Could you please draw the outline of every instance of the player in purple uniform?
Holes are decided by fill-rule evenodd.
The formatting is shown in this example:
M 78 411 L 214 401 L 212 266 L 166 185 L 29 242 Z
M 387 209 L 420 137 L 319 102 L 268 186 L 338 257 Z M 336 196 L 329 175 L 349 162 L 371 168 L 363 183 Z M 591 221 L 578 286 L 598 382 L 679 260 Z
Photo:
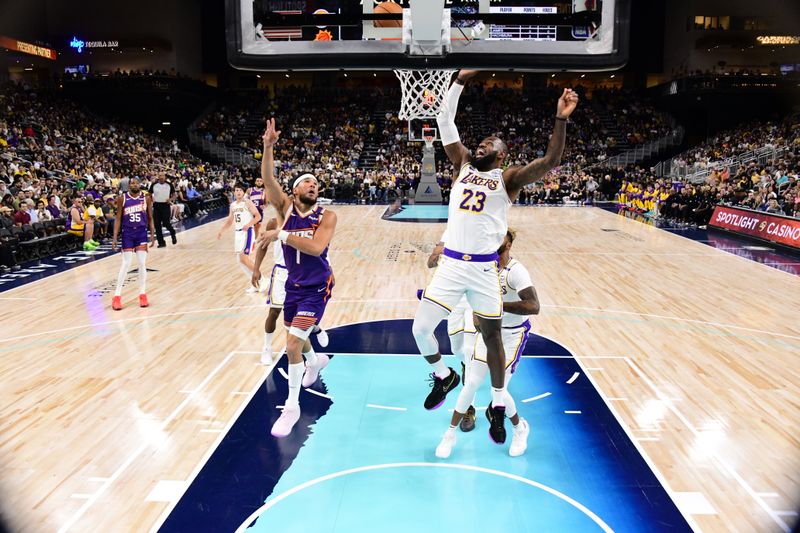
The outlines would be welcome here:
M 324 354 L 315 354 L 313 350 L 303 353 L 303 346 L 317 323 L 321 320 L 333 286 L 333 274 L 327 258 L 328 247 L 333 236 L 337 220 L 335 213 L 316 205 L 318 190 L 317 179 L 311 174 L 303 174 L 293 182 L 291 200 L 282 190 L 274 175 L 274 159 L 273 148 L 279 137 L 280 131 L 275 130 L 275 119 L 269 119 L 263 138 L 263 153 L 261 171 L 270 202 L 278 212 L 282 226 L 264 232 L 262 238 L 268 242 L 278 239 L 282 243 L 285 261 L 288 273 L 284 306 L 284 323 L 287 328 L 287 345 L 289 393 L 282 414 L 272 427 L 271 434 L 276 437 L 287 437 L 300 417 L 299 398 L 300 386 L 309 387 L 316 381 L 321 370 L 328 364 L 329 358 Z M 304 355 L 308 366 L 302 363 Z
M 155 233 L 153 214 L 152 199 L 149 194 L 141 190 L 141 185 L 138 178 L 134 177 L 129 180 L 129 191 L 118 196 L 116 203 L 116 210 L 117 214 L 114 225 L 112 244 L 112 251 L 116 251 L 118 237 L 121 230 L 122 244 L 122 264 L 118 277 L 116 288 L 112 302 L 112 309 L 117 310 L 122 310 L 121 296 L 122 288 L 133 259 L 134 252 L 138 260 L 139 286 L 139 301 L 140 307 L 148 307 L 149 303 L 146 294 L 146 262 L 148 243 L 151 247 L 154 243 Z M 148 239 L 148 228 L 150 232 Z
M 260 221 L 264 221 L 264 212 L 263 208 L 266 201 L 266 196 L 263 184 L 263 180 L 260 176 L 255 179 L 254 187 L 248 188 L 247 195 L 255 206 L 261 217 Z M 257 222 L 254 227 L 256 236 L 260 235 L 261 222 Z

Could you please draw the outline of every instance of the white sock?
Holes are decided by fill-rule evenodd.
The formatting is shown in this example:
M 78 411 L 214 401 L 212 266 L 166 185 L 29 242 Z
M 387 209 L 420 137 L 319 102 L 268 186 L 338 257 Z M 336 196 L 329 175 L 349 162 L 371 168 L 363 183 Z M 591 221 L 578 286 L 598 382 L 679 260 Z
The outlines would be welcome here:
M 127 273 L 130 268 L 133 256 L 133 252 L 129 251 L 122 251 L 122 264 L 118 276 L 117 283 L 114 295 L 117 296 L 121 296 L 122 289 L 126 278 L 127 277 Z
M 299 407 L 299 396 L 301 385 L 301 381 L 305 370 L 305 366 L 302 362 L 294 364 L 290 363 L 288 366 L 288 375 L 289 391 L 287 399 L 285 403 L 285 407 Z
M 143 250 L 138 250 L 136 254 L 138 261 L 139 267 L 138 271 L 139 277 L 139 294 L 146 294 L 146 283 L 147 273 L 146 264 L 147 252 Z
M 445 378 L 450 375 L 450 370 L 444 362 L 442 357 L 436 363 L 432 363 L 431 366 L 433 367 L 434 373 L 437 377 L 441 379 Z
M 505 399 L 504 394 L 506 390 L 505 387 L 501 388 L 496 388 L 492 387 L 491 393 L 492 399 L 492 407 L 505 407 Z
M 264 343 L 262 351 L 272 353 L 272 343 L 273 333 L 266 333 L 265 331 L 264 338 Z
M 503 398 L 505 403 L 506 411 L 506 416 L 510 418 L 516 415 L 517 411 L 514 399 L 506 389 L 504 389 L 504 393 Z
M 316 365 L 318 361 L 317 356 L 312 346 L 308 352 L 303 352 L 303 356 L 305 357 L 307 365 L 311 366 L 315 366 Z

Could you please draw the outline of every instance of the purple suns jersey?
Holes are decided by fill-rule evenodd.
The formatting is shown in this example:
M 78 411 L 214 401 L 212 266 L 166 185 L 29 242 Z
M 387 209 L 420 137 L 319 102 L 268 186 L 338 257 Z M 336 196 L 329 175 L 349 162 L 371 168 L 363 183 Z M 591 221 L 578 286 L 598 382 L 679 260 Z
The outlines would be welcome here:
M 122 225 L 123 231 L 126 229 L 132 230 L 134 229 L 147 228 L 148 224 L 147 215 L 147 207 L 145 193 L 141 191 L 138 197 L 131 196 L 127 191 L 124 195 L 124 200 L 122 218 Z
M 332 271 L 327 258 L 328 249 L 327 247 L 319 257 L 308 255 L 286 244 L 282 244 L 286 266 L 288 270 L 287 290 L 294 288 L 317 287 L 326 286 L 331 275 Z M 300 214 L 292 203 L 292 208 L 287 211 L 285 221 L 282 229 L 292 234 L 305 238 L 312 239 L 317 228 L 321 223 L 325 211 L 323 207 L 317 206 L 304 216 Z
M 252 202 L 262 216 L 263 219 L 263 209 L 265 202 L 265 196 L 264 189 L 251 188 L 249 193 L 249 197 Z

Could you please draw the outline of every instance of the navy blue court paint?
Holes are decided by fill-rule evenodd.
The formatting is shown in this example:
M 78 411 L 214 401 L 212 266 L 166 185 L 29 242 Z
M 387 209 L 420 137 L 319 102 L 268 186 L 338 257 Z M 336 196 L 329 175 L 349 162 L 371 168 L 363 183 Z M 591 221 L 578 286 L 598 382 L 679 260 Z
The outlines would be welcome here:
M 95 251 L 77 251 L 66 254 L 28 262 L 20 265 L 21 269 L 0 275 L 0 292 L 15 288 L 94 261 L 113 255 L 110 244 L 99 246 Z M 177 233 L 206 224 L 227 216 L 229 208 L 224 206 L 210 211 L 207 215 L 186 220 L 174 225 Z M 167 246 L 171 246 L 168 233 L 164 229 Z M 153 248 L 154 253 L 158 253 L 156 248 Z
M 160 532 L 230 532 L 245 524 L 253 532 L 329 531 L 341 532 L 382 531 L 691 531 L 688 524 L 582 370 L 563 346 L 533 334 L 509 388 L 515 398 L 520 413 L 532 427 L 525 456 L 512 458 L 507 455 L 512 426 L 508 421 L 509 439 L 502 447 L 489 442 L 483 408 L 489 401 L 488 385 L 484 384 L 475 402 L 479 410 L 476 431 L 460 435 L 452 456 L 443 462 L 432 454 L 447 426 L 456 395 L 452 393 L 442 409 L 428 413 L 421 404 L 429 389 L 424 378 L 431 368 L 418 356 L 411 332 L 411 320 L 389 320 L 345 326 L 329 330 L 331 362 L 314 388 L 333 397 L 332 401 L 303 391 L 300 397 L 303 416 L 289 439 L 275 440 L 268 432 L 287 393 L 287 381 L 275 368 L 258 390 L 162 526 Z M 436 333 L 443 352 L 450 350 L 446 332 L 441 324 Z M 457 368 L 457 361 L 449 356 L 446 363 Z

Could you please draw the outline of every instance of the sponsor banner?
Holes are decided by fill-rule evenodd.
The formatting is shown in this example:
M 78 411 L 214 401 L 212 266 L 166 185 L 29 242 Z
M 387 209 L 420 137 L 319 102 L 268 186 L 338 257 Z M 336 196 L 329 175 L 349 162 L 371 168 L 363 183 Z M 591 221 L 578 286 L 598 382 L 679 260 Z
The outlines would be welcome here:
M 742 234 L 777 243 L 800 250 L 800 220 L 792 218 L 779 216 L 746 209 L 721 206 L 717 206 L 708 225 L 737 233 Z
M 17 51 L 41 57 L 52 60 L 56 60 L 57 56 L 55 50 L 45 47 L 29 43 L 4 36 L 0 36 L 0 46 L 10 50 Z

